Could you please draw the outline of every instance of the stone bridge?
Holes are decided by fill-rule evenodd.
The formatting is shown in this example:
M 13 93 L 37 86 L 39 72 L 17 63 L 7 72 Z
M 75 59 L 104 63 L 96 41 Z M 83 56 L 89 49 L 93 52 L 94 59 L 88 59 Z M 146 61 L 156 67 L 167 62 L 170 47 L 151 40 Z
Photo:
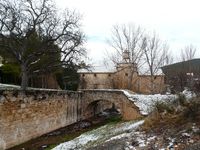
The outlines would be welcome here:
M 81 91 L 82 95 L 82 98 L 84 101 L 82 108 L 84 118 L 87 118 L 92 116 L 97 113 L 102 112 L 100 111 L 107 109 L 105 108 L 110 108 L 114 105 L 116 109 L 120 112 L 124 120 L 130 120 L 135 119 L 141 116 L 139 112 L 139 110 L 132 101 L 129 100 L 122 90 L 83 90 Z
M 114 106 L 117 110 L 119 110 L 124 120 L 128 120 L 135 119 L 141 117 L 139 110 L 132 101 L 130 101 L 124 93 L 124 91 L 116 90 L 84 90 L 76 92 L 62 91 L 56 90 L 29 90 L 24 94 L 19 90 L 14 89 L 10 90 L 2 90 L 1 88 L 0 93 L 0 150 L 9 148 L 57 129 L 74 123 L 88 118 L 101 111 L 107 108 L 110 108 Z

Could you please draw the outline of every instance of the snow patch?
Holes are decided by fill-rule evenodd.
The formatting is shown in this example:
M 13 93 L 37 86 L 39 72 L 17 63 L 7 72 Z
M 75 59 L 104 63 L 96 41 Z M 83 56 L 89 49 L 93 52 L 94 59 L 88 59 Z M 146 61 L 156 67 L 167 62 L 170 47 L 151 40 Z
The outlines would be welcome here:
M 4 84 L 0 83 L 0 89 L 9 90 L 11 90 L 15 89 L 16 90 L 20 90 L 21 88 L 21 86 L 17 85 L 8 84 Z M 27 87 L 27 90 L 32 90 L 47 91 L 63 91 L 65 90 L 55 89 L 51 89 L 41 88 L 37 88 Z
M 120 139 L 124 137 L 129 137 L 131 135 L 128 133 L 125 133 L 112 137 L 108 140 L 106 142 L 118 139 Z
M 5 84 L 0 83 L 0 88 L 14 88 L 19 89 L 21 87 L 17 85 Z
M 178 97 L 175 95 L 167 95 L 169 94 L 165 95 L 157 94 L 152 95 L 136 94 L 131 94 L 127 91 L 123 91 L 126 96 L 127 96 L 129 100 L 133 101 L 134 103 L 139 109 L 141 113 L 141 114 L 146 115 L 148 115 L 153 109 L 154 104 L 159 101 L 166 102 L 171 101 L 169 100 L 174 100 Z
M 92 134 L 90 135 L 84 134 L 80 136 L 79 137 L 74 139 L 74 140 L 67 142 L 64 143 L 59 145 L 52 150 L 63 150 L 76 149 L 82 147 L 82 146 L 87 144 L 88 142 L 93 141 L 98 139 L 98 136 Z
M 140 120 L 142 121 L 135 122 L 131 121 L 132 122 L 128 122 L 116 124 L 110 125 L 106 125 L 95 130 L 93 130 L 83 134 L 80 136 L 72 140 L 61 144 L 54 148 L 53 150 L 62 150 L 77 149 L 81 149 L 89 147 L 94 146 L 97 144 L 116 139 L 120 139 L 124 137 L 127 137 L 131 134 L 126 132 L 134 131 L 142 124 L 144 123 L 144 120 Z
M 187 100 L 191 99 L 197 96 L 196 95 L 195 93 L 191 91 L 186 88 L 181 94 L 183 94 Z

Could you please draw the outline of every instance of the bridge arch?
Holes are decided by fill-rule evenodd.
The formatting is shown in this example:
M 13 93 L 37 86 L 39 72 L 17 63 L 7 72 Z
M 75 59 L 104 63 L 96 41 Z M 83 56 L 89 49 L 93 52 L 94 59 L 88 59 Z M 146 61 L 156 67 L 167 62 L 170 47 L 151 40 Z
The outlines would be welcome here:
M 87 105 L 84 111 L 84 116 L 91 117 L 96 115 L 108 109 L 110 110 L 114 110 L 119 113 L 121 114 L 121 108 L 122 110 L 121 106 L 112 101 L 103 99 L 97 99 L 93 101 Z
M 108 102 L 106 105 L 107 108 L 108 106 L 114 104 L 116 108 L 116 109 L 120 110 L 121 115 L 124 120 L 130 120 L 135 119 L 141 117 L 141 115 L 138 107 L 131 101 L 128 98 L 124 93 L 123 91 L 119 90 L 101 90 L 97 89 L 99 90 L 83 90 L 82 93 L 82 98 L 84 102 L 84 106 L 83 104 L 82 109 L 83 118 L 87 118 L 91 117 L 94 113 L 93 109 L 96 109 L 92 106 L 94 106 L 100 102 Z M 87 111 L 90 110 L 90 112 Z

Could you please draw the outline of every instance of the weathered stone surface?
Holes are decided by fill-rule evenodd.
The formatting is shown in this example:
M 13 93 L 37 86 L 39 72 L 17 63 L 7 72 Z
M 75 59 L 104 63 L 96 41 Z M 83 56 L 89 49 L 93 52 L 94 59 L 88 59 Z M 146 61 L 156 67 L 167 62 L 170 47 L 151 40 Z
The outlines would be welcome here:
M 30 91 L 27 91 L 25 96 L 19 91 L 2 91 L 0 97 L 4 98 L 0 102 L 0 150 L 12 147 L 21 143 L 49 132 L 68 125 L 89 117 L 94 114 L 94 111 L 102 111 L 100 110 L 113 106 L 110 104 L 115 104 L 115 107 L 120 110 L 122 115 L 125 120 L 135 119 L 141 116 L 137 107 L 124 95 L 122 91 L 90 90 L 81 91 L 77 92 L 55 91 L 49 91 L 34 90 Z

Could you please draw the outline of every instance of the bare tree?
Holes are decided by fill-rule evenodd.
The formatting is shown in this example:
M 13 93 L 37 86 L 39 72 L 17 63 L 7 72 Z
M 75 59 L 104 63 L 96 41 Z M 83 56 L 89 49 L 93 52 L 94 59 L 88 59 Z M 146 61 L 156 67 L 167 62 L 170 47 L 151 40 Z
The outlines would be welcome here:
M 185 48 L 181 50 L 181 60 L 184 61 L 190 60 L 194 58 L 195 58 L 196 50 L 196 48 L 191 44 L 185 47 Z
M 191 44 L 186 46 L 185 47 L 185 48 L 181 50 L 181 61 L 186 61 L 186 62 L 188 66 L 187 71 L 189 72 L 185 73 L 184 70 L 185 72 L 184 66 L 182 66 L 183 70 L 183 71 L 179 73 L 179 77 L 178 75 L 180 82 L 182 91 L 184 88 L 184 86 L 188 86 L 190 89 L 194 89 L 194 80 L 192 68 L 193 67 L 190 60 L 194 59 L 196 54 L 196 47 Z M 187 83 L 187 85 L 184 84 Z
M 37 0 L 39 1 L 31 0 L 0 0 L 0 46 L 1 50 L 4 50 L 4 53 L 8 53 L 12 55 L 12 57 L 16 59 L 17 63 L 21 66 L 22 78 L 21 86 L 24 91 L 27 86 L 28 82 L 28 78 L 30 74 L 41 71 L 45 72 L 46 69 L 51 70 L 50 67 L 55 67 L 59 65 L 66 65 L 72 61 L 76 61 L 79 57 L 85 53 L 85 51 L 82 47 L 84 40 L 84 36 L 80 29 L 80 17 L 77 13 L 69 11 L 67 9 L 63 12 L 59 12 L 56 8 L 54 3 L 50 0 Z M 47 64 L 42 66 L 35 71 L 32 66 L 40 60 L 40 56 L 48 55 L 52 54 L 52 57 L 49 57 Z M 55 54 L 59 54 L 60 56 L 57 63 L 55 63 L 55 59 L 50 60 Z M 33 39 L 37 43 L 32 43 Z
M 122 62 L 123 55 L 125 51 L 127 52 L 128 56 L 129 59 L 124 59 L 125 63 L 129 63 L 132 64 L 131 71 L 129 77 L 128 85 L 128 89 L 131 89 L 132 84 L 133 74 L 135 71 L 135 67 L 138 69 L 142 64 L 142 57 L 143 53 L 141 49 L 142 44 L 143 30 L 140 26 L 138 26 L 131 24 L 127 24 L 129 25 L 117 25 L 113 26 L 112 31 L 111 37 L 108 41 L 109 45 L 116 51 L 110 55 L 107 55 L 112 62 L 117 66 L 118 64 Z
M 145 55 L 144 57 L 147 65 L 148 67 L 147 71 L 150 75 L 150 87 L 151 93 L 154 93 L 154 82 L 156 75 L 160 74 L 159 73 L 160 67 L 165 65 L 169 63 L 171 63 L 172 59 L 169 54 L 168 47 L 165 43 L 161 42 L 161 41 L 154 31 L 153 35 L 149 35 L 145 36 L 143 40 L 143 44 L 142 48 Z
M 141 60 L 142 53 L 141 48 L 141 41 L 143 34 L 144 31 L 143 30 L 140 26 L 138 26 L 131 24 L 127 24 L 129 25 L 117 25 L 113 26 L 112 30 L 112 34 L 110 40 L 108 40 L 109 45 L 113 48 L 114 48 L 115 52 L 113 56 L 112 54 L 113 58 L 112 60 L 114 63 L 118 63 L 120 62 L 124 51 L 126 50 L 129 52 L 130 62 L 134 63 L 139 65 L 139 64 Z

